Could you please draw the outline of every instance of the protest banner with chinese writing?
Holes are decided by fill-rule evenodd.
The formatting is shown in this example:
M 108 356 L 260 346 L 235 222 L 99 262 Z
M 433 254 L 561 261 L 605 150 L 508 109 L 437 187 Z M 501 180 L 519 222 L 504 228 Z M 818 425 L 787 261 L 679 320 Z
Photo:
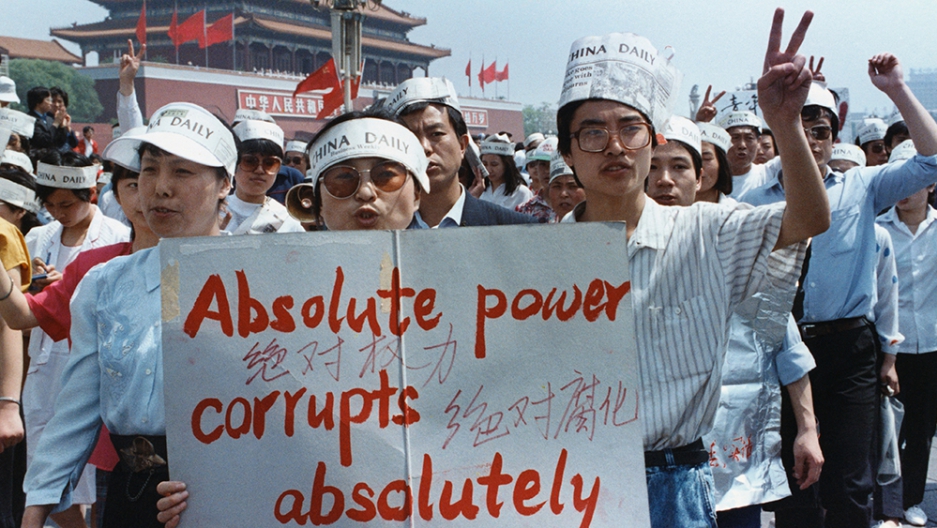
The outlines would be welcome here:
M 169 239 L 161 241 L 165 394 L 171 477 L 185 481 L 191 494 L 183 520 L 185 526 L 344 526 L 356 521 L 405 526 L 648 526 L 637 369 L 624 224 L 592 224 L 545 228 L 528 226 L 392 232 L 325 232 L 291 235 Z

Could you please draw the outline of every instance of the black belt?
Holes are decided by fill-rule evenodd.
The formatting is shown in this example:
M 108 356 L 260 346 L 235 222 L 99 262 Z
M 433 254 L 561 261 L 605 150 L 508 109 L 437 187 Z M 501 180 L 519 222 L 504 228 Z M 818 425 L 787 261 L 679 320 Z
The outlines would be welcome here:
M 687 445 L 675 448 L 656 451 L 645 451 L 644 455 L 646 467 L 658 467 L 675 465 L 694 466 L 701 464 L 709 460 L 709 454 L 704 448 L 702 439 L 699 439 Z
M 803 339 L 811 338 L 831 334 L 843 332 L 864 327 L 868 325 L 868 320 L 864 316 L 847 318 L 823 322 L 808 323 L 798 324 Z

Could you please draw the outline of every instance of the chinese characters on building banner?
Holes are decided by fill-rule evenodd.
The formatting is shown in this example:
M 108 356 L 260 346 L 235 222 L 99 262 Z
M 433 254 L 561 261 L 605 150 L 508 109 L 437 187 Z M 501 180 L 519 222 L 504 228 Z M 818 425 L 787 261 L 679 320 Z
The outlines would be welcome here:
M 161 241 L 165 391 L 171 477 L 185 481 L 191 494 L 183 520 L 186 526 L 347 526 L 358 523 L 407 526 L 649 526 L 638 399 L 639 388 L 624 223 L 539 227 L 535 237 L 528 226 L 392 232 L 325 232 L 289 235 L 168 239 Z
M 282 92 L 251 90 L 242 90 L 238 89 L 238 109 L 260 110 L 272 116 L 297 117 L 315 119 L 318 113 L 323 108 L 323 98 L 316 91 L 310 92 L 293 97 L 290 92 Z

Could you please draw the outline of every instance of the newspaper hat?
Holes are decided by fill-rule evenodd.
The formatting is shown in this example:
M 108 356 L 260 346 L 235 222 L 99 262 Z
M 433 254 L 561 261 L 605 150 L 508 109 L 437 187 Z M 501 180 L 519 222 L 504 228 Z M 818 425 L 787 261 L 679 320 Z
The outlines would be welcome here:
M 36 183 L 40 185 L 62 189 L 88 189 L 95 186 L 98 166 L 93 165 L 85 167 L 65 167 L 38 162 L 36 173 Z
M 516 167 L 520 170 L 524 170 L 527 164 L 528 160 L 526 152 L 522 150 L 515 151 L 513 156 Z
M 287 142 L 285 147 L 284 152 L 290 152 L 292 151 L 305 153 L 308 147 L 308 143 L 303 141 L 297 140 L 292 140 Z
M 909 139 L 904 141 L 892 150 L 888 162 L 889 163 L 910 159 L 918 154 L 912 140 Z
M 98 184 L 108 185 L 111 181 L 113 176 L 113 172 L 108 172 L 102 171 L 98 176 L 96 182 Z
M 546 139 L 543 133 L 538 132 L 534 132 L 529 135 L 525 138 L 523 142 L 524 150 L 532 150 L 532 144 L 536 142 L 542 142 Z
M 837 107 L 833 93 L 827 88 L 825 83 L 818 81 L 813 81 L 810 87 L 807 98 L 803 106 L 806 107 L 816 105 L 828 109 L 835 117 L 837 114 Z
M 15 82 L 10 78 L 6 76 L 0 76 L 0 101 L 10 103 L 20 103 L 20 99 L 17 95 Z
M 5 123 L 0 123 L 0 155 L 2 155 L 5 151 L 9 142 L 9 139 L 12 133 L 12 129 L 10 128 L 9 124 Z
M 125 167 L 138 173 L 140 169 L 140 161 L 138 151 L 141 144 L 148 143 L 162 150 L 190 161 L 212 167 L 223 167 L 229 176 L 233 176 L 238 157 L 234 135 L 219 119 L 201 107 L 188 103 L 177 102 L 163 106 L 154 113 L 144 133 L 139 135 L 126 134 L 111 142 L 106 150 L 112 160 L 118 159 L 128 162 Z
M 0 200 L 13 206 L 21 208 L 31 212 L 38 211 L 35 191 L 8 179 L 4 178 L 0 178 Z
M 853 162 L 862 167 L 866 166 L 866 156 L 863 150 L 858 146 L 846 143 L 838 143 L 833 146 L 831 160 L 845 160 Z
M 22 169 L 22 170 L 35 177 L 33 164 L 29 157 L 24 153 L 9 149 L 5 150 L 0 158 L 0 164 L 8 164 L 16 166 Z
M 888 118 L 886 121 L 887 126 L 890 127 L 896 123 L 904 121 L 904 119 L 898 110 L 895 110 Z
M 630 33 L 613 33 L 608 35 L 585 37 L 575 41 L 570 48 L 563 88 L 558 105 L 560 109 L 572 102 L 594 99 L 612 100 L 627 105 L 644 114 L 658 131 L 664 127 L 672 112 L 678 95 L 682 75 L 667 57 L 659 53 L 646 38 Z
M 318 135 L 310 145 L 307 153 L 310 160 L 310 166 L 307 176 L 311 177 L 312 183 L 317 183 L 320 176 L 329 167 L 346 160 L 367 157 L 378 157 L 398 162 L 404 165 L 426 193 L 430 191 L 429 179 L 426 173 L 428 162 L 421 144 L 418 139 L 409 129 L 392 121 L 375 118 L 359 118 L 340 123 L 327 130 L 325 134 Z
M 13 132 L 28 138 L 32 138 L 34 131 L 35 118 L 24 113 L 7 107 L 8 108 L 0 108 L 0 123 L 8 123 Z
M 284 132 L 280 127 L 273 123 L 264 121 L 252 120 L 243 120 L 234 126 L 233 130 L 240 141 L 245 141 L 257 139 L 269 140 L 282 148 L 284 144 Z
M 262 121 L 275 124 L 275 120 L 270 115 L 263 111 L 251 109 L 240 109 L 235 112 L 234 118 L 231 123 L 234 124 L 247 120 Z
M 531 161 L 543 161 L 550 162 L 554 154 L 558 149 L 558 139 L 551 136 L 540 143 L 533 152 L 532 155 L 527 158 L 528 163 Z
M 702 156 L 701 145 L 701 136 L 699 127 L 693 121 L 681 116 L 672 116 L 663 129 L 662 134 L 666 140 L 675 140 L 683 142 L 695 150 L 698 155 Z
M 573 175 L 573 171 L 565 162 L 561 153 L 557 150 L 553 155 L 550 161 L 550 173 L 549 182 L 551 183 L 558 177 L 569 175 Z
M 762 126 L 762 121 L 757 115 L 749 111 L 734 111 L 723 115 L 718 124 L 722 128 L 728 131 L 728 129 L 735 127 L 744 126 L 752 127 L 760 133 Z
M 424 102 L 440 104 L 451 107 L 457 111 L 461 112 L 456 90 L 452 82 L 447 79 L 432 77 L 424 77 L 420 78 L 410 78 L 401 83 L 388 95 L 383 104 L 393 116 L 405 113 L 408 107 L 414 104 Z
M 137 151 L 125 148 L 115 139 L 106 146 L 101 155 L 103 159 L 108 160 L 114 163 L 134 172 L 139 172 L 139 163 Z M 131 129 L 121 136 L 117 136 L 124 141 L 128 138 L 142 136 L 147 130 L 147 126 L 139 126 Z
M 865 119 L 865 124 L 859 129 L 857 137 L 860 145 L 863 145 L 869 142 L 879 140 L 883 140 L 885 136 L 888 127 L 883 120 L 877 118 Z
M 494 154 L 504 156 L 513 157 L 515 152 L 515 145 L 506 135 L 491 135 L 481 142 L 480 146 L 481 154 Z
M 708 142 L 723 150 L 726 154 L 731 146 L 731 138 L 727 131 L 724 128 L 704 122 L 697 122 L 696 124 L 700 131 L 700 138 L 701 142 Z

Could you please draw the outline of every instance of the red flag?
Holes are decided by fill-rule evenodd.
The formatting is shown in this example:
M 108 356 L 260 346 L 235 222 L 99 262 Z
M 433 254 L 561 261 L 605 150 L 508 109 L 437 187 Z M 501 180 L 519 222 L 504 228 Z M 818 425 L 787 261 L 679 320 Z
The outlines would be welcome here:
M 478 75 L 478 81 L 481 88 L 484 92 L 485 79 L 484 72 L 485 74 L 484 63 L 484 58 L 483 61 L 480 66 L 480 69 Z
M 206 28 L 206 42 L 199 47 L 205 47 L 233 40 L 234 36 L 233 19 L 233 13 L 218 20 Z
M 505 64 L 504 68 L 501 72 L 496 72 L 495 76 L 495 80 L 499 82 L 504 81 L 509 79 L 509 65 Z
M 144 0 L 143 6 L 140 14 L 136 28 L 136 36 L 138 41 L 141 45 L 146 43 L 146 4 Z
M 178 26 L 177 13 L 174 7 L 173 17 L 172 17 L 170 26 L 168 32 L 170 38 L 174 45 L 174 46 L 178 47 L 177 38 L 176 33 L 177 35 L 177 28 Z
M 298 84 L 293 94 L 293 98 L 300 93 L 306 92 L 314 90 L 319 90 L 332 88 L 341 91 L 341 85 L 334 59 L 330 60 Z
M 498 81 L 497 76 L 496 61 L 492 63 L 487 67 L 483 70 L 484 82 L 488 84 Z
M 176 24 L 176 13 L 174 12 L 173 21 L 170 26 L 169 35 L 173 40 L 173 44 L 177 47 L 182 44 L 194 40 L 198 40 L 200 47 L 204 47 L 205 37 L 204 17 L 205 12 L 202 10 L 193 15 L 180 24 Z
M 471 85 L 471 59 L 470 59 L 467 65 L 465 70 L 465 74 L 468 78 L 468 83 L 470 87 Z

